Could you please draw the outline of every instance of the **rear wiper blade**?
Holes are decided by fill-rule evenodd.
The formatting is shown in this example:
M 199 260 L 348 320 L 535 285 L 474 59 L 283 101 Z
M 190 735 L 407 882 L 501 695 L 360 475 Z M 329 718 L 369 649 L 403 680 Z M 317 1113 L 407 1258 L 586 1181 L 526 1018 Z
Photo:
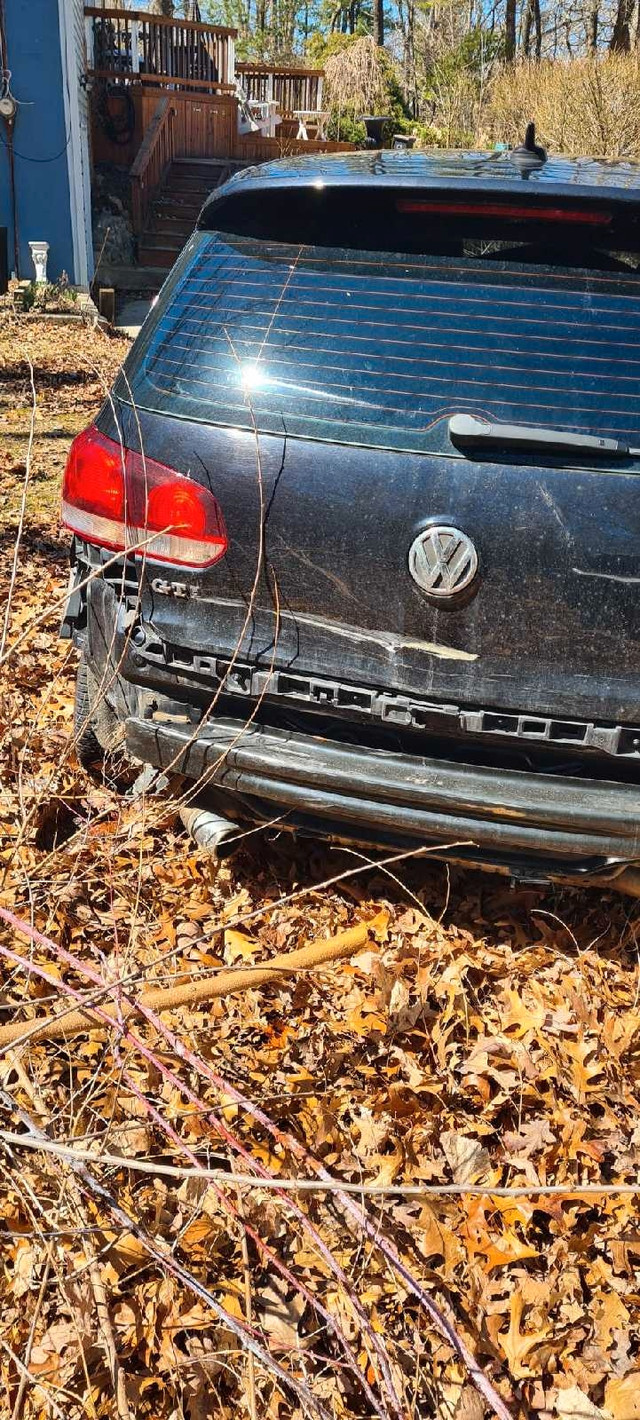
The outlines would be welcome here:
M 537 449 L 550 453 L 567 453 L 574 452 L 621 459 L 640 455 L 640 450 L 614 439 L 547 428 L 486 421 L 464 413 L 458 413 L 449 418 L 449 434 L 454 445 L 460 448 L 494 448 L 508 451 L 512 449 Z

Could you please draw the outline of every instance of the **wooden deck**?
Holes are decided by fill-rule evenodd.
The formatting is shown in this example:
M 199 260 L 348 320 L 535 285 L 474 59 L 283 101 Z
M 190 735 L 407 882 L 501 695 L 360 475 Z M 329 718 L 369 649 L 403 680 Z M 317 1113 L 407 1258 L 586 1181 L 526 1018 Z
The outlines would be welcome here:
M 236 62 L 236 72 L 248 99 L 260 102 L 275 101 L 283 118 L 290 118 L 299 111 L 321 111 L 324 73 L 320 70 L 249 62 Z
M 94 163 L 107 163 L 130 169 L 143 149 L 149 149 L 147 141 L 151 128 L 156 129 L 155 119 L 161 99 L 167 100 L 164 123 L 172 132 L 167 139 L 174 157 L 221 158 L 250 162 L 259 162 L 296 153 L 351 151 L 353 145 L 328 141 L 300 140 L 295 137 L 296 121 L 284 120 L 276 137 L 268 138 L 259 133 L 238 133 L 238 101 L 233 95 L 197 95 L 158 89 L 153 86 L 138 84 L 130 88 L 130 101 L 135 119 L 131 139 L 125 144 L 112 141 L 103 128 L 99 111 L 92 103 L 92 153 Z
M 235 40 L 238 32 L 233 29 L 128 10 L 87 6 L 85 10 L 87 69 L 89 76 L 119 80 L 131 84 L 141 83 L 195 93 L 235 93 Z
M 130 170 L 133 229 L 143 258 L 150 265 L 170 265 L 199 209 L 196 197 L 235 167 L 291 155 L 350 150 L 352 145 L 318 139 L 327 115 L 321 114 L 323 72 L 305 67 L 235 62 L 235 29 L 97 5 L 85 7 L 87 75 L 91 82 L 92 162 L 107 163 Z
M 85 7 L 87 76 L 92 86 L 92 149 L 94 162 L 107 162 L 129 168 L 142 150 L 159 151 L 163 144 L 174 148 L 174 156 L 261 161 L 284 153 L 343 150 L 349 146 L 322 140 L 327 115 L 322 112 L 323 72 L 306 67 L 252 62 L 235 63 L 235 29 L 130 10 L 92 5 Z M 170 97 L 161 140 L 156 136 L 158 100 L 164 95 Z M 125 132 L 113 137 L 118 118 L 125 117 Z M 145 142 L 153 126 L 152 143 Z

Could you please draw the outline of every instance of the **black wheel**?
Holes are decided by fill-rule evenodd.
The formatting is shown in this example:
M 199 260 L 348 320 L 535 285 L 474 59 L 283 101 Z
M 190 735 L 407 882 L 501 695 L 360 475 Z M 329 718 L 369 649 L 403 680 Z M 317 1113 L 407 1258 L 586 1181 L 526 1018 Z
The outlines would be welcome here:
M 100 691 L 100 684 L 93 674 L 87 662 L 84 650 L 81 655 L 76 681 L 74 712 L 75 747 L 79 762 L 85 769 L 90 770 L 102 765 L 106 752 L 115 748 L 122 738 L 124 731 L 114 711 Z

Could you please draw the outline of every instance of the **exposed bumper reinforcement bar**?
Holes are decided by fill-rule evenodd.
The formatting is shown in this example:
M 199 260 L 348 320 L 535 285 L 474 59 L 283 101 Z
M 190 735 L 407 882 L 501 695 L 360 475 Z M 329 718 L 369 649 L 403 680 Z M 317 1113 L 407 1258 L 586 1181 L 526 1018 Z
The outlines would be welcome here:
M 549 875 L 611 871 L 640 859 L 640 789 L 632 784 L 501 770 L 371 749 L 238 720 L 216 719 L 200 729 L 188 725 L 131 718 L 126 722 L 127 746 L 132 755 L 166 770 L 170 767 L 191 779 L 279 807 L 283 813 L 340 829 L 364 842 L 411 840 L 441 846 L 466 845 L 477 861 L 532 859 L 548 863 Z

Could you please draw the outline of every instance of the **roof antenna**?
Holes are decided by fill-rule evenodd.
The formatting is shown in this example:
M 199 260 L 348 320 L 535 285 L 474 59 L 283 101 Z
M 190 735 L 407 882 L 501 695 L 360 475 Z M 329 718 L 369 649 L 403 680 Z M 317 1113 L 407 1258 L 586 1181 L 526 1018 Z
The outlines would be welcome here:
M 525 141 L 517 148 L 512 148 L 509 157 L 518 169 L 522 179 L 531 178 L 532 173 L 538 172 L 546 162 L 546 148 L 542 148 L 535 140 L 535 124 L 526 124 Z
M 537 166 L 547 161 L 547 153 L 543 146 L 536 143 L 535 136 L 535 123 L 531 120 L 527 125 L 524 143 L 513 149 L 511 155 L 523 167 Z

